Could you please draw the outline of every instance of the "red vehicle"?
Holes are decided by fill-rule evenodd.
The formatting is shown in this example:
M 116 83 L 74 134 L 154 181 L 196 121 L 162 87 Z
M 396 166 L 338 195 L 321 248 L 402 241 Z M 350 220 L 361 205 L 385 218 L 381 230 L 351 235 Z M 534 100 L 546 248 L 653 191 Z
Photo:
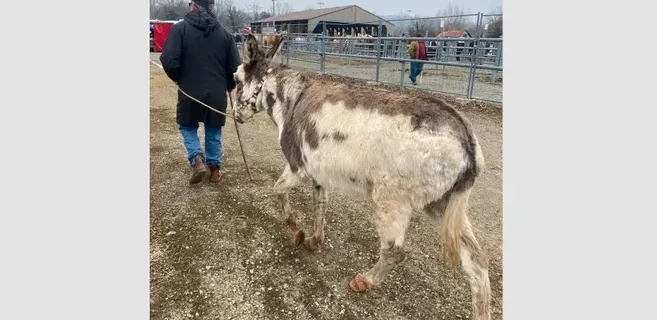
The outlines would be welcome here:
M 161 52 L 167 37 L 172 26 L 180 21 L 175 21 L 167 20 L 169 21 L 154 20 L 150 20 L 150 52 Z

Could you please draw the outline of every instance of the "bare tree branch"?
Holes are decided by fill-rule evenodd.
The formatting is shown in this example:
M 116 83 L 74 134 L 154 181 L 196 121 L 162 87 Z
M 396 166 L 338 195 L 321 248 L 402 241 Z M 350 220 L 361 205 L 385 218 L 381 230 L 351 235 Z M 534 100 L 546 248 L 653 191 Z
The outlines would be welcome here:
M 503 8 L 499 7 L 490 14 L 501 14 L 498 16 L 491 16 L 484 22 L 488 24 L 488 29 L 486 32 L 486 37 L 495 38 L 502 36 L 503 32 L 503 16 L 501 16 Z
M 187 1 L 183 0 L 150 0 L 150 19 L 169 20 L 177 20 L 183 18 L 186 13 L 187 13 L 188 9 Z
M 294 11 L 293 7 L 288 3 L 286 2 L 276 2 L 276 15 L 279 15 L 289 13 Z
M 471 18 L 462 16 L 466 14 L 465 10 L 458 5 L 450 1 L 447 5 L 443 10 L 440 10 L 435 14 L 439 17 L 447 17 L 442 19 L 444 22 L 444 30 L 468 30 L 472 34 L 476 27 L 476 23 Z

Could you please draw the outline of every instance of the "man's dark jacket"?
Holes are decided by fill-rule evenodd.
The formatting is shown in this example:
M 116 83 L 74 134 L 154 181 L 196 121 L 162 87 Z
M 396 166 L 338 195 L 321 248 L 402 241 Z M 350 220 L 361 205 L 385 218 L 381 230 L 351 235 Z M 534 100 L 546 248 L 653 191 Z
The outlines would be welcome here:
M 219 24 L 216 17 L 203 8 L 199 8 L 186 14 L 183 20 L 172 27 L 163 48 L 160 60 L 165 71 L 169 78 L 178 84 L 180 88 L 193 97 L 222 112 L 226 111 L 227 99 L 226 90 L 233 90 L 236 86 L 233 75 L 240 63 L 240 59 L 233 36 Z M 206 126 L 224 126 L 226 117 L 205 107 L 190 99 L 178 91 L 177 116 L 177 123 L 182 126 L 195 125 L 202 121 Z

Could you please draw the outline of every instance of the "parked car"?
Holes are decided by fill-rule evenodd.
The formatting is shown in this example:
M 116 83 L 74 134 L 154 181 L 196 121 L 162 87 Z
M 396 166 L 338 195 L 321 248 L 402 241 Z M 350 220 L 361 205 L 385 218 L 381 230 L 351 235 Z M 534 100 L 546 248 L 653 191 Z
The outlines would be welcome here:
M 157 52 L 161 51 L 164 42 L 172 25 L 180 22 L 182 19 L 178 20 L 150 20 L 150 52 Z M 157 33 L 157 40 L 154 38 Z

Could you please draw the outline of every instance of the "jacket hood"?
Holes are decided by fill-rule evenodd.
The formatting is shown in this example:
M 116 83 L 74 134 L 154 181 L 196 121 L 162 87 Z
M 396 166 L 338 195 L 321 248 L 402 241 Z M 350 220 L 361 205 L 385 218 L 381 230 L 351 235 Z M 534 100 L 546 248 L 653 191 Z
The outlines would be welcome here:
M 200 6 L 197 10 L 191 11 L 185 15 L 184 20 L 191 24 L 195 28 L 203 31 L 205 36 L 214 31 L 219 25 L 218 21 L 215 15 Z

